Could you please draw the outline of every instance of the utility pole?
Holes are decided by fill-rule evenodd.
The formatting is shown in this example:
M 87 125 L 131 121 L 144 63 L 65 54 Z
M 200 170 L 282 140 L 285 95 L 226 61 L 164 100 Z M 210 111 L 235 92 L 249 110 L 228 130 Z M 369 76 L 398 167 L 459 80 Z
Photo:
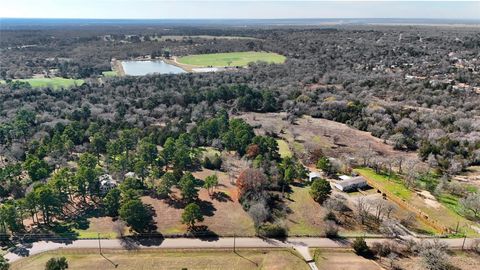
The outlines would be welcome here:
M 234 232 L 233 239 L 233 248 L 234 254 L 236 251 L 236 237 L 235 239 L 236 236 Z
M 100 237 L 100 233 L 96 234 L 98 235 L 98 240 L 99 250 L 99 254 L 102 255 L 101 244 Z

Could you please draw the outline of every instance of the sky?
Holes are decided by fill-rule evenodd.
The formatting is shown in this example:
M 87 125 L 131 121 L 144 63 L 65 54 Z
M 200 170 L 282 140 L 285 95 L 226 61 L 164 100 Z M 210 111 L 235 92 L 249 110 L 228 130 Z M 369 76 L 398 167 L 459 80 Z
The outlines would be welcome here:
M 65 18 L 122 19 L 275 19 L 298 18 L 424 18 L 449 19 L 480 19 L 480 1 L 354 1 L 278 0 L 256 1 L 250 0 L 103 0 L 1 0 L 0 18 Z

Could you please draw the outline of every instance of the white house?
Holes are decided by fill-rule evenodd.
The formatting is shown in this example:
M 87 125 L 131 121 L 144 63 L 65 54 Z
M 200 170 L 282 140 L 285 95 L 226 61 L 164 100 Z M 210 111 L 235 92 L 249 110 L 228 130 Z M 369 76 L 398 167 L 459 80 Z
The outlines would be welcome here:
M 316 178 L 321 178 L 321 177 L 320 173 L 316 172 L 310 172 L 308 176 L 309 180 L 309 182 L 313 181 Z
M 112 189 L 118 186 L 117 181 L 114 180 L 111 175 L 107 174 L 104 174 L 99 177 L 100 186 L 100 190 L 102 194 L 106 194 L 107 193 Z
M 357 176 L 359 177 L 354 177 L 346 180 L 340 181 L 334 184 L 335 187 L 340 190 L 346 192 L 355 190 L 359 188 L 363 188 L 368 186 L 368 185 L 367 181 L 361 176 Z
M 137 177 L 135 173 L 133 172 L 128 172 L 123 176 L 126 178 L 136 178 Z

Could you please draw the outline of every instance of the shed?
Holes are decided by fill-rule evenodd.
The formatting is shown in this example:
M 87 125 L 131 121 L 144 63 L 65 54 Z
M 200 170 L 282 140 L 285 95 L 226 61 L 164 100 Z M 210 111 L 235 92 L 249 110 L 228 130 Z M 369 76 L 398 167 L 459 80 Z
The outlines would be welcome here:
M 99 177 L 100 186 L 100 190 L 102 194 L 105 194 L 109 192 L 109 191 L 117 186 L 117 181 L 114 180 L 111 175 L 107 174 L 104 174 Z
M 354 177 L 346 180 L 340 181 L 334 184 L 335 187 L 340 190 L 345 192 L 354 190 L 360 188 L 367 187 L 368 185 L 367 181 L 361 176 L 357 176 L 359 177 Z
M 310 172 L 308 176 L 309 180 L 309 182 L 313 181 L 316 178 L 321 178 L 321 177 L 320 173 L 316 172 Z

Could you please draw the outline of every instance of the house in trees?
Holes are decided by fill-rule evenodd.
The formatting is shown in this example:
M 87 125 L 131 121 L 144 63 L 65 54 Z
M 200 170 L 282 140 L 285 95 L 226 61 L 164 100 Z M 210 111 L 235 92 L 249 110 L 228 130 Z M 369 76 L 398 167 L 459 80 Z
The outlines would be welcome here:
M 334 184 L 335 187 L 341 191 L 342 191 L 346 192 L 355 190 L 360 188 L 364 188 L 368 186 L 366 179 L 361 176 L 357 176 L 359 177 L 355 177 L 348 179 L 340 181 Z
M 321 174 L 317 172 L 310 172 L 308 176 L 309 182 L 311 182 L 317 178 L 321 178 Z
M 133 172 L 128 172 L 123 176 L 126 178 L 137 178 L 137 175 Z
M 104 174 L 99 177 L 100 187 L 100 191 L 102 194 L 106 194 L 107 193 L 112 189 L 116 187 L 117 187 L 118 184 L 116 180 L 113 179 L 111 175 L 107 174 Z

